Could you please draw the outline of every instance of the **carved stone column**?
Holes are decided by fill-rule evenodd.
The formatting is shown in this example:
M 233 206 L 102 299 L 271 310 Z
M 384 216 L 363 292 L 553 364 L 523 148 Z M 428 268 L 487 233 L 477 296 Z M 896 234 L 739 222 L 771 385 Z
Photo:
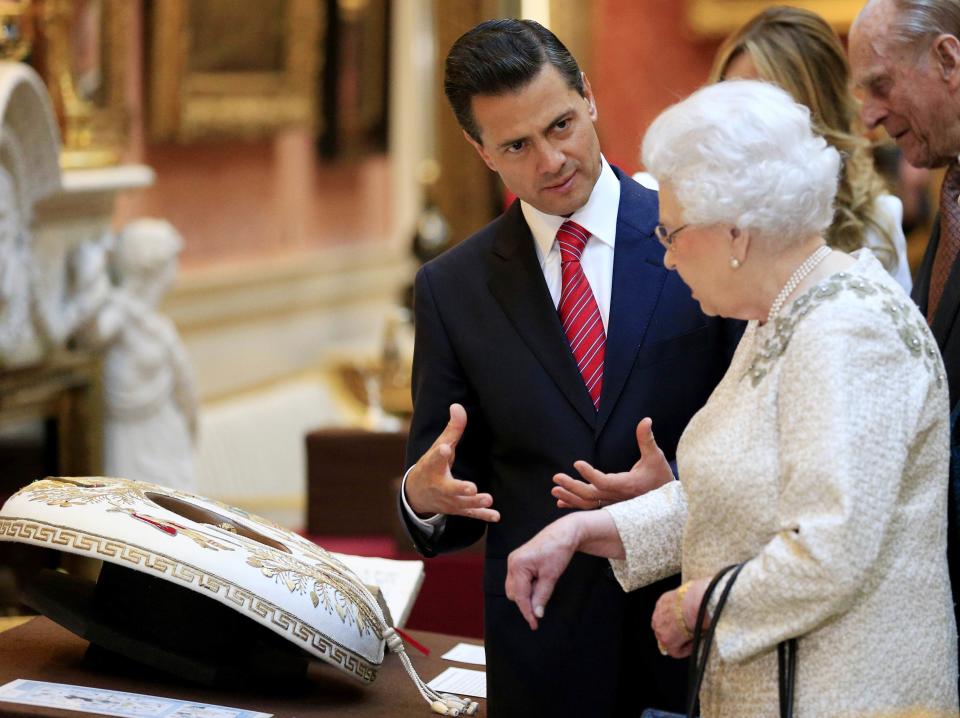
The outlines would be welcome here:
M 442 90 L 444 60 L 451 46 L 458 37 L 481 21 L 497 16 L 499 7 L 495 0 L 464 0 L 456 2 L 434 0 L 436 63 L 436 128 L 435 149 L 441 172 L 433 190 L 434 203 L 450 224 L 452 241 L 459 242 L 490 221 L 502 208 L 501 184 L 498 177 L 490 171 L 465 139 Z
M 577 61 L 582 71 L 591 78 L 593 42 L 593 29 L 595 21 L 595 0 L 550 0 L 550 29 L 565 45 Z

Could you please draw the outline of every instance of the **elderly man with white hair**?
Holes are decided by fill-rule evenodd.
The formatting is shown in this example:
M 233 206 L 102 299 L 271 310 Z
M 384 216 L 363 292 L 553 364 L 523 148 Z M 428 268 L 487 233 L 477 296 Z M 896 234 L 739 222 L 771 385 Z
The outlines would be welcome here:
M 941 188 L 940 210 L 911 294 L 927 319 L 943 356 L 949 386 L 952 430 L 949 509 L 948 558 L 955 594 L 960 588 L 960 432 L 960 322 L 960 271 L 957 260 L 960 250 L 960 48 L 960 0 L 874 0 L 866 4 L 851 29 L 849 47 L 852 75 L 862 97 L 862 116 L 868 129 L 883 126 L 910 164 L 916 167 L 948 167 Z M 954 608 L 960 622 L 960 604 Z
M 694 624 L 711 625 L 717 595 L 700 611 L 709 581 L 730 564 L 743 564 L 720 615 L 700 697 L 703 716 L 768 717 L 779 705 L 777 645 L 798 639 L 795 710 L 802 716 L 957 715 L 955 628 L 945 554 L 948 447 L 947 387 L 940 355 L 922 315 L 868 250 L 848 255 L 825 246 L 841 158 L 810 126 L 809 111 L 772 84 L 735 80 L 707 87 L 664 112 L 652 125 L 643 143 L 643 162 L 660 184 L 661 240 L 666 246 L 665 264 L 678 271 L 706 313 L 749 321 L 726 376 L 684 432 L 677 452 L 678 482 L 657 450 L 641 457 L 647 472 L 658 466 L 659 486 L 633 500 L 560 518 L 511 555 L 506 589 L 532 628 L 551 618 L 547 602 L 555 583 L 576 551 L 608 557 L 621 584 L 630 590 L 682 569 L 684 585 L 661 596 L 651 622 L 664 651 L 679 658 L 690 654 Z M 583 461 L 576 466 L 588 481 L 607 478 Z

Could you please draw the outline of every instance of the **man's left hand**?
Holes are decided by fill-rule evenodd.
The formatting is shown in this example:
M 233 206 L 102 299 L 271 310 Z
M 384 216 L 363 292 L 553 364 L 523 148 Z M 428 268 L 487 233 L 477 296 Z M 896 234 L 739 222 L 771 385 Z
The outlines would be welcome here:
M 565 473 L 558 473 L 552 478 L 556 485 L 551 491 L 559 508 L 571 508 L 589 510 L 636 497 L 675 479 L 670 466 L 654 438 L 651 418 L 644 418 L 637 424 L 636 433 L 640 458 L 629 471 L 617 473 L 603 473 L 584 461 L 576 461 L 573 465 L 585 481 L 575 479 Z

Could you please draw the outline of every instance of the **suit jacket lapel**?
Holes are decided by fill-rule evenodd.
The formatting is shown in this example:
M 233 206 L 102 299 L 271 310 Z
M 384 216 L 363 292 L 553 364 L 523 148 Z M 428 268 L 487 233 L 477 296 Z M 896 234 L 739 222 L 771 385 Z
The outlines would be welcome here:
M 570 350 L 557 313 L 547 288 L 534 246 L 534 242 L 517 200 L 504 215 L 488 260 L 488 286 L 519 334 L 563 394 L 591 427 L 596 423 L 596 412 Z
M 600 433 L 613 410 L 628 378 L 638 349 L 641 344 L 664 285 L 668 270 L 662 265 L 662 249 L 652 236 L 658 219 L 657 197 L 615 170 L 621 183 L 621 193 L 618 215 L 611 300 L 603 383 L 596 433 Z

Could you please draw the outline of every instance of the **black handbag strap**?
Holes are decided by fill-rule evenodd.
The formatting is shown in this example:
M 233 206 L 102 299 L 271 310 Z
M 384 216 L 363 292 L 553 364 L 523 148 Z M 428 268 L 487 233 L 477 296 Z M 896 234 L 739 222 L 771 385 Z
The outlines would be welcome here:
M 781 718 L 792 718 L 793 714 L 795 680 L 797 656 L 797 638 L 792 638 L 778 644 L 778 669 L 779 705 Z
M 697 703 L 715 633 L 715 629 L 727 600 L 730 591 L 745 563 L 728 566 L 713 577 L 702 599 L 694 628 L 693 649 L 689 665 L 688 688 L 687 718 L 696 718 Z M 797 646 L 797 640 L 793 638 L 778 645 L 778 663 L 779 711 L 781 718 L 792 718 L 793 712 Z M 719 597 L 712 618 L 710 626 L 704 632 L 702 628 L 710 600 L 718 584 L 729 572 L 730 576 Z
M 689 665 L 688 688 L 687 718 L 696 718 L 696 709 L 699 693 L 705 673 L 706 665 L 712 644 L 715 628 L 730 590 L 744 564 L 727 566 L 716 574 L 711 581 L 701 601 L 694 630 L 693 649 Z M 731 579 L 725 586 L 719 598 L 710 627 L 704 632 L 702 628 L 708 605 L 715 590 L 721 579 L 732 571 Z

